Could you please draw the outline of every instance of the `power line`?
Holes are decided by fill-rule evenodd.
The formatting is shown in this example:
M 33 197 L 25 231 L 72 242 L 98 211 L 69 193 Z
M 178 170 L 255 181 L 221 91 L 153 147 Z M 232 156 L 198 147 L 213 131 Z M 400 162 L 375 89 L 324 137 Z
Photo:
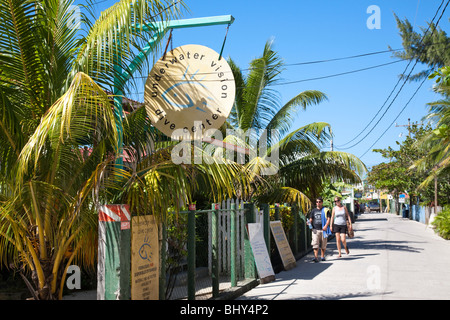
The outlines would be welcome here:
M 405 60 L 400 59 L 395 61 L 387 63 L 381 64 L 376 65 L 364 68 L 353 70 L 340 73 L 317 77 L 291 81 L 276 83 L 272 84 L 271 86 L 287 85 L 309 81 L 318 80 L 355 73 L 376 68 L 377 68 L 404 61 Z M 367 56 L 384 53 L 402 50 L 404 49 L 391 49 L 388 50 L 372 52 L 356 55 L 337 58 L 333 58 L 324 60 L 319 60 L 286 64 L 283 66 L 296 66 L 314 64 L 330 62 L 357 58 Z M 215 74 L 215 72 L 199 72 L 195 74 L 198 76 L 206 75 Z M 147 79 L 149 76 L 133 76 L 134 79 Z M 354 138 L 341 146 L 344 146 L 349 143 L 356 139 L 367 127 Z M 257 66 L 257 68 L 239 69 L 242 71 L 248 71 L 260 69 Z M 219 80 L 203 80 L 203 82 L 213 82 Z M 180 80 L 178 79 L 172 79 L 166 75 L 166 79 L 173 80 Z M 394 91 L 398 84 L 399 84 L 401 80 L 400 78 L 393 90 Z M 226 75 L 230 71 L 221 71 Z M 369 123 L 375 118 L 381 110 L 379 110 L 372 120 Z M 403 73 L 405 72 L 411 62 L 408 65 L 405 69 Z M 435 45 L 440 43 L 434 43 L 429 46 Z M 387 101 L 386 100 L 381 109 L 382 109 L 384 105 Z M 392 91 L 388 98 L 392 95 Z
M 388 65 L 389 65 L 404 61 L 401 59 L 395 61 L 387 63 L 377 65 L 364 68 L 360 69 L 353 70 L 351 71 L 334 74 L 329 75 L 320 77 L 311 78 L 293 81 L 286 82 L 275 84 L 271 86 L 285 85 L 303 82 L 317 80 L 331 78 L 333 77 L 345 75 L 359 72 L 376 68 L 382 67 Z
M 400 59 L 398 60 L 382 64 L 372 66 L 360 69 L 353 70 L 345 72 L 334 74 L 324 76 L 305 79 L 293 81 L 276 83 L 277 84 L 273 84 L 270 86 L 274 86 L 287 85 L 297 83 L 317 80 L 330 78 L 345 75 L 364 71 L 381 67 L 393 64 L 404 61 Z M 223 82 L 223 80 L 203 80 L 202 83 L 205 82 Z M 148 77 L 141 76 L 143 77 L 133 77 L 136 78 L 140 78 L 144 79 Z M 137 92 L 134 94 L 142 94 L 146 92 L 144 92 Z M 238 87 L 235 89 L 240 89 L 245 88 L 243 87 Z M 197 73 L 198 76 L 201 73 Z
M 392 122 L 380 136 L 360 157 L 361 158 L 378 142 L 391 127 L 406 108 L 412 100 L 422 86 L 428 78 L 430 71 L 427 75 L 413 94 L 412 96 L 405 105 Z M 435 29 L 436 30 L 439 23 L 446 9 L 450 2 L 450 0 L 449 0 L 445 6 L 439 18 L 436 23 L 436 28 L 432 31 L 432 35 Z M 442 1 L 442 2 L 433 18 L 434 19 L 437 15 L 444 1 Z M 429 25 L 429 27 L 422 38 L 421 41 L 422 42 L 426 33 L 427 33 L 430 27 Z M 405 82 L 408 80 L 409 76 L 408 74 L 408 76 L 405 80 Z M 415 64 L 412 68 L 414 69 Z M 416 65 L 417 63 L 419 61 L 416 61 Z
M 399 78 L 399 79 L 394 87 L 386 99 L 381 107 L 368 123 L 368 125 L 357 135 L 351 140 L 341 145 L 338 145 L 337 148 L 341 150 L 345 150 L 349 149 L 358 144 L 373 130 L 376 125 L 372 128 L 372 129 L 364 138 L 354 145 L 350 147 L 348 147 L 342 148 L 346 145 L 357 139 L 369 126 L 376 118 L 392 95 L 395 90 L 402 79 L 403 78 Z M 413 60 L 410 60 L 403 73 L 404 74 L 408 67 L 412 61 Z M 381 118 L 384 116 L 392 104 L 388 106 L 388 108 L 383 114 Z M 408 79 L 410 74 L 412 73 L 412 69 L 411 71 L 406 79 Z M 442 42 L 441 44 L 445 43 L 446 44 L 448 43 L 446 42 Z M 417 60 L 416 63 L 414 66 L 417 64 Z M 377 122 L 378 125 L 378 123 L 381 119 Z M 434 45 L 436 44 L 431 44 Z
M 403 50 L 403 48 L 399 49 L 393 49 L 380 51 L 372 52 L 356 55 L 329 59 L 312 61 L 295 63 L 285 64 L 285 66 L 305 65 L 312 64 L 322 63 L 335 61 L 351 59 L 362 57 L 379 54 L 397 51 Z
M 419 86 L 408 101 L 392 122 L 386 129 L 372 145 L 358 158 L 362 158 L 367 152 L 371 150 L 371 149 L 384 135 L 392 126 L 398 118 L 403 112 L 412 100 L 427 79 L 426 77 L 421 83 Z
M 303 82 L 323 79 L 355 73 L 368 70 L 385 66 L 393 64 L 404 61 L 404 60 L 400 59 L 390 62 L 376 65 L 359 69 L 357 69 L 340 73 L 332 74 L 324 76 L 304 79 L 277 83 L 270 85 L 273 86 L 285 85 Z M 208 72 L 202 73 L 198 72 L 200 73 L 196 73 L 197 76 L 213 74 L 216 74 L 216 72 Z M 202 82 L 223 82 L 223 80 L 202 80 Z M 144 79 L 148 78 L 148 76 L 138 76 L 134 79 Z M 166 75 L 164 79 L 175 80 L 179 80 Z M 227 71 L 222 71 L 225 73 Z
M 402 49 L 393 49 L 373 52 L 363 53 L 363 54 L 334 58 L 321 60 L 317 60 L 302 62 L 291 63 L 282 65 L 285 67 L 296 66 L 315 64 L 324 63 L 343 60 L 353 59 L 368 56 L 397 51 L 404 50 Z M 388 64 L 382 64 L 380 65 L 356 70 L 348 72 L 351 73 L 361 71 L 368 69 L 374 68 Z M 261 67 L 257 67 L 255 68 L 251 68 L 239 69 L 242 71 L 248 71 L 257 70 Z M 206 72 L 202 73 L 197 73 L 197 75 L 202 75 L 215 74 L 212 72 Z M 136 78 L 146 78 L 149 76 L 137 76 Z M 310 79 L 300 80 L 301 81 L 307 81 Z M 320 77 L 316 79 L 320 79 L 323 77 Z M 311 78 L 315 80 L 316 78 Z M 293 81 L 294 83 L 298 81 Z M 400 61 L 395 61 L 398 62 Z
M 350 149 L 362 142 L 375 128 L 380 122 L 393 104 L 405 85 L 414 68 L 418 62 L 417 60 L 410 72 L 405 80 L 397 93 L 394 98 L 386 109 L 382 115 L 366 135 L 357 142 L 349 147 L 341 148 L 343 147 L 336 146 L 337 149 L 344 150 Z M 370 124 L 372 120 L 374 120 L 379 113 L 383 108 L 386 103 L 389 99 L 392 94 L 395 90 L 400 81 L 398 81 L 394 88 L 391 92 L 388 97 L 385 101 L 382 106 L 378 111 L 377 113 L 372 119 L 367 127 L 363 129 L 359 135 L 358 135 L 352 140 L 350 142 L 356 139 Z M 407 68 L 410 65 L 408 64 Z M 411 59 L 410 62 L 412 61 Z
M 349 147 L 342 148 L 346 145 L 350 143 L 356 139 L 367 129 L 368 129 L 373 120 L 376 118 L 392 95 L 396 89 L 402 79 L 400 77 L 399 79 L 394 87 L 383 104 L 372 119 L 371 119 L 366 127 L 357 135 L 351 140 L 346 143 L 336 147 L 341 150 L 346 150 L 352 148 L 362 142 L 375 128 L 390 108 L 402 90 L 409 78 L 411 74 L 418 62 L 418 59 L 416 61 L 402 85 L 390 104 L 380 118 L 370 130 L 366 135 L 357 142 Z M 428 32 L 430 28 L 432 23 L 438 14 L 440 9 L 445 1 L 443 0 L 437 10 L 428 28 L 421 39 L 420 43 L 421 45 L 425 36 Z M 436 28 L 442 16 L 446 9 L 448 2 L 443 10 L 436 24 Z M 411 58 L 408 64 L 405 68 L 403 75 L 409 67 L 413 60 Z M 434 31 L 433 29 L 432 35 Z

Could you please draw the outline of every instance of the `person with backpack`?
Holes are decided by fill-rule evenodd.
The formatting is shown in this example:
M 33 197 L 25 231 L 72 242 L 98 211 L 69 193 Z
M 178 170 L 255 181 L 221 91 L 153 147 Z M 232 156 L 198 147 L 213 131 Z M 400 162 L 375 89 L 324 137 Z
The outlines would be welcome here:
M 319 262 L 319 249 L 321 249 L 321 261 L 325 261 L 325 254 L 327 243 L 327 238 L 331 233 L 330 228 L 331 214 L 329 209 L 323 206 L 323 200 L 320 196 L 316 200 L 316 207 L 310 211 L 309 218 L 309 225 L 312 230 L 312 240 L 311 244 L 314 252 L 314 262 Z

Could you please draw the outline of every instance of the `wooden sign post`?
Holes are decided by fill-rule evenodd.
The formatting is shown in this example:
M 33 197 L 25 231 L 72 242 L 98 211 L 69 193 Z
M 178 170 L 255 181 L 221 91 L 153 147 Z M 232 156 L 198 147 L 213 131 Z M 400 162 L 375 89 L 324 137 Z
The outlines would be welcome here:
M 288 242 L 283 228 L 281 222 L 282 221 L 271 221 L 270 226 L 274 239 L 284 266 L 284 270 L 289 270 L 296 267 L 296 261 Z
M 144 216 L 137 216 L 132 218 L 131 261 L 131 296 L 132 300 L 159 300 L 159 256 L 158 229 L 153 215 L 146 215 Z

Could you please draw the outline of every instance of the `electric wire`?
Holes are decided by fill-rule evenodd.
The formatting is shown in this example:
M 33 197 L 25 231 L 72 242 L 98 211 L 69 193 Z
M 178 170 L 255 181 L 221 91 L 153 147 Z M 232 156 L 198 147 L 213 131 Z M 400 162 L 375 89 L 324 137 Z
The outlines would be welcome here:
M 366 135 L 357 142 L 349 147 L 343 147 L 346 145 L 357 139 L 370 125 L 372 122 L 378 115 L 384 107 L 396 89 L 400 82 L 401 82 L 402 78 L 399 79 L 394 87 L 383 104 L 379 109 L 375 115 L 369 122 L 367 126 L 357 135 L 351 140 L 341 145 L 336 145 L 335 147 L 340 150 L 345 150 L 350 149 L 354 147 L 363 141 L 375 128 L 381 121 L 396 99 L 408 80 L 411 74 L 418 62 L 417 58 L 416 61 L 402 85 L 397 93 L 380 118 L 372 127 Z M 428 32 L 432 23 L 438 14 L 445 0 L 443 0 L 437 10 L 428 28 L 425 32 L 421 39 L 420 45 L 421 44 L 425 36 Z M 447 7 L 450 0 L 449 1 L 443 10 L 436 24 L 436 29 L 438 25 L 441 18 Z M 405 74 L 411 63 L 412 63 L 413 59 L 410 59 L 402 74 Z M 431 32 L 433 33 L 435 29 Z
M 358 158 L 362 158 L 384 135 L 392 126 L 398 118 L 406 108 L 412 100 L 422 86 L 428 78 L 429 72 L 427 75 L 416 90 L 408 101 L 391 123 L 386 129 L 370 147 Z M 434 30 L 436 30 L 439 23 L 446 9 L 450 2 L 450 0 L 448 0 L 439 18 L 436 23 L 435 29 L 433 29 L 432 33 L 433 35 Z M 437 11 L 433 19 L 436 17 L 444 2 L 443 0 Z M 421 41 L 422 42 L 425 35 L 428 31 L 430 27 L 429 25 L 429 27 L 422 38 Z M 408 79 L 410 75 L 405 79 L 405 84 Z M 417 64 L 418 60 L 417 60 L 415 65 L 413 67 Z M 397 94 L 396 98 L 399 95 Z
M 331 62 L 335 61 L 352 59 L 362 57 L 379 54 L 403 50 L 403 49 L 393 49 L 381 51 L 372 52 L 356 55 L 329 59 L 312 61 L 283 64 L 283 67 L 297 66 L 315 64 Z M 371 69 L 390 64 L 393 63 L 386 63 L 382 64 L 360 69 L 355 70 L 332 75 L 333 76 L 350 73 L 362 71 L 369 69 Z M 200 72 L 196 74 L 199 76 L 204 75 L 214 74 L 217 72 Z M 254 68 L 244 68 L 239 70 L 244 71 L 251 71 L 261 69 L 256 67 Z M 303 82 L 304 81 L 309 81 L 310 79 L 304 79 L 302 80 L 292 81 L 286 83 L 291 83 Z M 320 79 L 328 77 L 327 75 L 323 77 L 311 78 L 313 80 Z M 136 76 L 133 78 L 148 78 L 148 76 Z M 399 62 L 404 60 L 399 60 L 394 62 L 394 63 Z M 287 84 L 283 83 L 279 83 L 282 84 Z
M 378 124 L 387 112 L 401 91 L 417 63 L 416 62 L 399 91 L 394 98 L 394 99 L 377 122 L 365 136 L 355 144 L 349 147 L 341 148 L 350 143 L 360 136 L 369 126 L 372 121 L 377 117 L 397 87 L 401 80 L 399 80 L 381 107 L 366 127 L 356 136 L 345 144 L 336 146 L 337 149 L 344 150 L 349 149 L 357 145 L 369 135 Z M 400 59 L 400 60 L 355 70 L 324 76 L 311 78 L 292 81 L 276 83 L 271 86 L 286 85 L 310 81 L 330 78 L 354 73 L 376 68 L 404 61 Z M 398 51 L 404 49 L 390 49 L 388 50 L 378 51 L 344 57 L 334 58 L 329 59 L 312 61 L 293 63 L 285 64 L 285 66 L 297 66 L 314 64 L 330 62 L 357 58 L 390 52 Z M 432 20 L 433 21 L 437 15 L 445 0 L 443 0 Z M 405 73 L 412 61 L 411 59 L 406 67 L 404 73 Z M 101 1 L 91 3 L 93 4 L 98 4 L 107 1 L 105 0 Z M 241 71 L 255 70 L 251 68 L 249 69 L 241 69 Z M 175 5 L 178 2 L 174 2 L 171 6 Z M 429 27 L 423 36 L 429 31 Z M 145 77 L 133 77 L 136 78 L 147 78 Z M 138 92 L 137 94 L 141 94 L 144 92 Z M 445 10 L 444 7 L 441 17 Z M 375 143 L 381 138 L 380 136 Z M 214 81 L 213 79 L 208 81 Z M 448 2 L 446 6 L 447 8 Z M 398 118 L 399 114 L 396 119 Z
M 270 86 L 270 87 L 283 85 L 287 85 L 304 82 L 317 80 L 330 78 L 340 76 L 351 74 L 364 71 L 381 67 L 401 62 L 405 61 L 400 59 L 399 60 L 393 61 L 386 63 L 372 66 L 340 73 L 327 75 L 325 76 L 310 78 L 293 81 L 276 83 L 271 85 Z M 223 82 L 223 80 L 210 80 L 204 79 L 201 83 L 208 82 Z M 146 93 L 144 92 L 135 92 L 135 94 L 140 95 Z M 148 77 L 134 77 L 136 79 L 140 79 L 138 78 L 144 79 Z M 248 88 L 250 87 L 236 87 L 236 89 Z M 166 79 L 170 79 L 172 78 L 166 76 Z M 198 76 L 201 73 L 197 73 Z
M 389 100 L 395 90 L 403 78 L 399 78 L 399 79 L 394 87 L 380 108 L 377 112 L 368 123 L 368 125 L 362 130 L 352 139 L 345 143 L 340 145 L 335 145 L 336 148 L 340 150 L 346 150 L 352 148 L 350 147 L 344 147 L 347 145 L 357 139 L 369 126 L 376 118 L 381 111 Z M 406 67 L 403 73 L 404 74 L 412 60 L 408 60 L 410 61 Z M 390 107 L 390 105 L 388 108 L 383 114 L 381 118 L 384 116 Z M 410 72 L 409 76 L 412 73 Z M 372 128 L 371 132 L 374 129 Z M 354 144 L 352 147 L 355 146 Z
M 382 115 L 365 136 L 363 137 L 357 142 L 349 147 L 342 147 L 344 146 L 349 143 L 349 142 L 345 144 L 343 145 L 336 145 L 335 147 L 340 150 L 346 150 L 350 149 L 354 147 L 363 141 L 375 128 L 380 122 L 386 114 L 387 112 L 393 104 L 405 85 L 414 68 L 417 64 L 418 60 L 416 62 L 410 71 L 410 72 L 397 93 Z M 393 89 L 390 93 L 388 97 L 383 104 L 374 117 L 369 121 L 369 125 L 360 132 L 355 138 L 350 141 L 353 141 L 367 129 L 370 124 L 376 117 L 381 111 L 391 96 L 394 92 L 401 80 L 401 78 L 397 82 Z M 412 61 L 411 59 L 410 62 L 405 69 L 406 70 L 409 66 L 409 65 Z
M 309 81 L 325 79 L 334 77 L 339 76 L 355 73 L 368 70 L 385 66 L 393 64 L 404 61 L 404 60 L 400 59 L 395 61 L 377 65 L 359 69 L 349 71 L 325 76 L 311 78 L 293 81 L 284 82 L 280 83 L 276 83 L 271 86 L 287 85 Z
M 422 82 L 421 82 L 419 86 L 415 91 L 411 97 L 405 105 L 397 115 L 391 123 L 386 129 L 371 146 L 358 158 L 362 158 L 367 152 L 371 150 L 371 149 L 384 135 L 392 126 L 399 117 L 403 112 L 415 96 L 427 79 L 428 75 L 427 76 Z

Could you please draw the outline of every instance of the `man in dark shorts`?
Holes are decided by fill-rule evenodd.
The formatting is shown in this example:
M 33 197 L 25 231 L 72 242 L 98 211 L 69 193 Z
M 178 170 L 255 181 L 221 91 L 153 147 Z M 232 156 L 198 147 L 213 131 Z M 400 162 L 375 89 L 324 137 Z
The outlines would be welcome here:
M 316 207 L 310 211 L 309 218 L 309 222 L 312 227 L 312 240 L 311 244 L 313 248 L 314 253 L 314 257 L 313 262 L 319 262 L 318 255 L 319 247 L 321 250 L 321 260 L 325 262 L 325 253 L 327 242 L 327 238 L 329 234 L 331 234 L 329 227 L 330 226 L 331 214 L 330 209 L 323 207 L 323 200 L 320 196 L 316 200 Z

